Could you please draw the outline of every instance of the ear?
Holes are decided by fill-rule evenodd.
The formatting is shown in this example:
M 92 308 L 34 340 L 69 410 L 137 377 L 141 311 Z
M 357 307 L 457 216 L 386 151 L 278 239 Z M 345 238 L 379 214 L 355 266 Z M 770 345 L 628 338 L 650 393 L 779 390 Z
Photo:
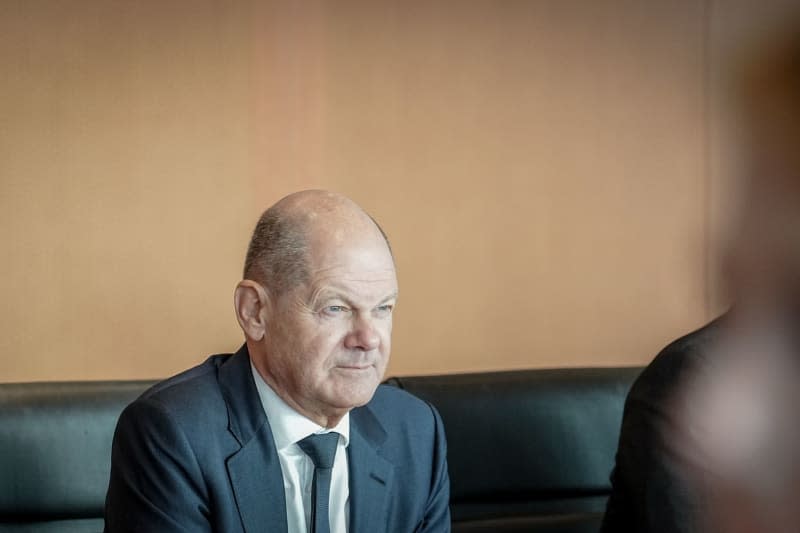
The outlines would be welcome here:
M 236 316 L 240 326 L 248 340 L 261 341 L 266 333 L 267 318 L 269 306 L 269 297 L 264 287 L 252 280 L 242 280 L 235 289 L 234 300 Z

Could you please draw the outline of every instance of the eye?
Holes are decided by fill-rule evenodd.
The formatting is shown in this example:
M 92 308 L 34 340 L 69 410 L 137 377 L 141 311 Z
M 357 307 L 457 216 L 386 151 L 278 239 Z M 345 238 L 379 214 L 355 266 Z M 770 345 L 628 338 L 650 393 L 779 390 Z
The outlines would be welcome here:
M 338 316 L 342 314 L 347 313 L 350 309 L 343 305 L 329 305 L 322 308 L 321 312 L 326 315 L 331 316 Z
M 375 308 L 375 311 L 378 316 L 387 316 L 391 314 L 394 306 L 391 304 L 385 304 L 379 306 Z

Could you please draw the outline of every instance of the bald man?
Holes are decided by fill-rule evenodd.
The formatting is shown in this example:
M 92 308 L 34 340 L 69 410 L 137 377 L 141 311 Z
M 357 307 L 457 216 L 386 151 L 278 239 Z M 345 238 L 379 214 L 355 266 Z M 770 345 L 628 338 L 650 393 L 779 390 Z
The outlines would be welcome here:
M 270 532 L 308 533 L 445 532 L 450 530 L 449 495 L 445 437 L 440 417 L 432 406 L 396 388 L 380 385 L 390 354 L 393 311 L 398 292 L 394 260 L 385 234 L 363 210 L 346 197 L 323 191 L 305 191 L 288 196 L 264 212 L 255 228 L 246 257 L 243 279 L 235 288 L 235 312 L 246 342 L 235 354 L 214 355 L 201 364 L 154 386 L 124 410 L 118 423 L 112 449 L 112 467 L 105 512 L 106 532 Z

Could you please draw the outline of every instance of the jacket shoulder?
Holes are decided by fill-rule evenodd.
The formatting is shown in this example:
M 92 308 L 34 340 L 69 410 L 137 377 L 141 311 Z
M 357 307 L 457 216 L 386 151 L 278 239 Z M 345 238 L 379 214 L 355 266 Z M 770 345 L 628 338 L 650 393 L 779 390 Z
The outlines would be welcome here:
M 368 404 L 373 410 L 404 417 L 413 417 L 418 416 L 429 417 L 431 413 L 431 405 L 427 402 L 417 397 L 406 391 L 392 385 L 381 384 L 377 389 L 372 399 Z
M 438 413 L 432 405 L 397 387 L 382 384 L 377 389 L 372 399 L 367 405 L 384 426 L 390 434 L 400 434 L 407 433 L 417 434 L 421 432 L 434 432 L 437 425 L 441 423 Z
M 702 327 L 675 340 L 662 349 L 636 380 L 632 386 L 630 396 L 634 398 L 668 398 L 689 379 L 701 370 L 707 363 L 714 344 L 718 339 L 725 320 L 725 314 Z
M 155 384 L 147 390 L 128 407 L 133 410 L 145 404 L 155 405 L 175 419 L 185 421 L 197 418 L 206 418 L 220 410 L 227 412 L 218 382 L 218 369 L 231 355 L 225 354 L 212 356 L 202 363 Z

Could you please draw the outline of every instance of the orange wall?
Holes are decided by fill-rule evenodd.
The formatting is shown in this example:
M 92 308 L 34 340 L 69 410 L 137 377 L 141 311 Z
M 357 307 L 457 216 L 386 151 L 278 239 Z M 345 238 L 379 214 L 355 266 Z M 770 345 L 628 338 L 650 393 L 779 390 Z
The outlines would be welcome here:
M 242 340 L 232 312 L 232 296 L 251 229 L 261 210 L 291 190 L 326 187 L 349 194 L 378 218 L 391 236 L 398 260 L 401 292 L 391 373 L 424 373 L 549 366 L 644 364 L 668 340 L 708 319 L 713 305 L 708 288 L 712 199 L 708 172 L 709 132 L 707 116 L 709 4 L 697 1 L 350 1 L 216 2 L 192 0 L 59 2 L 6 1 L 0 21 L 0 64 L 4 67 L 0 103 L 0 241 L 4 254 L 0 290 L 0 381 L 162 377 L 198 362 L 211 352 L 235 350 Z

